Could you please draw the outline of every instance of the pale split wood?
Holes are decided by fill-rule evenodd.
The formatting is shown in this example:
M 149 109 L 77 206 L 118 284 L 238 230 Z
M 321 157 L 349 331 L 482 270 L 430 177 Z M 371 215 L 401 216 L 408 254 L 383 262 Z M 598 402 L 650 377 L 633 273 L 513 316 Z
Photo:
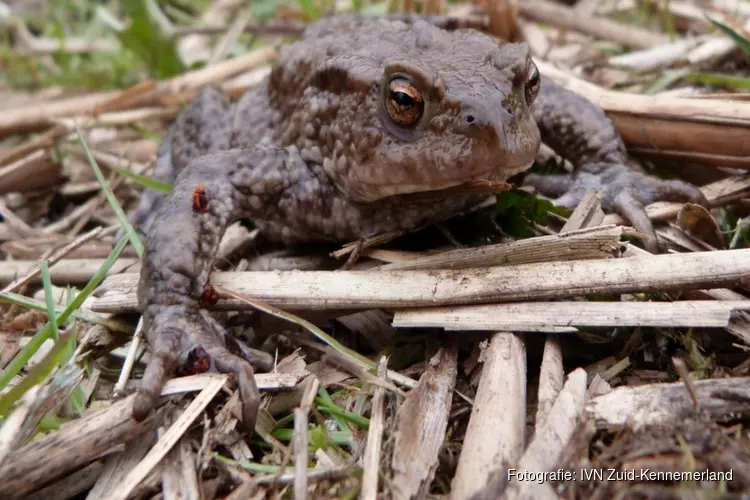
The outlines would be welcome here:
M 750 346 L 750 313 L 740 313 L 730 321 L 730 325 L 727 327 L 727 331 L 729 332 L 739 339 L 746 347 Z
M 140 122 L 151 120 L 169 120 L 174 118 L 179 113 L 180 108 L 173 106 L 167 107 L 146 107 L 129 110 L 97 114 L 96 116 L 78 116 L 54 118 L 53 121 L 69 129 L 73 129 L 77 125 L 79 129 L 84 130 L 103 126 L 121 127 Z
M 545 341 L 540 369 L 537 397 L 537 409 L 535 417 L 535 425 L 540 426 L 544 424 L 564 383 L 563 353 L 559 340 L 551 335 L 547 335 Z M 598 226 L 606 216 L 601 206 L 601 193 L 597 190 L 588 190 L 561 230 L 562 233 L 578 230 L 582 228 Z M 584 6 L 582 2 L 576 5 L 576 11 L 580 4 L 581 9 L 591 10 L 596 7 L 590 1 Z
M 319 381 L 316 376 L 311 376 L 311 382 L 307 386 L 303 395 L 301 403 L 299 407 L 294 409 L 294 427 L 293 444 L 295 459 L 294 482 L 294 494 L 295 500 L 305 500 L 308 496 L 308 444 L 309 440 L 308 431 L 308 423 L 309 413 L 320 385 Z
M 363 471 L 360 497 L 364 500 L 376 500 L 378 496 L 378 489 L 380 469 L 380 458 L 382 450 L 382 442 L 385 424 L 384 402 L 385 396 L 385 388 L 376 385 L 373 390 L 373 396 L 371 406 L 371 415 L 363 459 Z M 388 358 L 382 355 L 378 364 L 378 378 L 386 379 Z
M 740 301 L 746 300 L 749 298 L 730 289 L 715 288 L 713 289 L 702 289 L 686 291 L 684 294 L 684 299 L 695 299 L 702 300 L 709 299 L 731 301 L 729 300 Z M 748 315 L 739 311 L 730 319 L 730 323 L 726 330 L 737 337 L 745 345 L 750 346 L 750 321 L 742 319 Z M 636 256 L 646 256 L 650 254 L 644 250 L 630 244 L 623 253 L 623 257 L 630 258 Z
M 618 387 L 606 394 L 595 397 L 586 404 L 585 411 L 587 418 L 592 419 L 598 428 L 615 430 L 627 427 L 636 430 L 647 426 L 675 424 L 695 414 L 695 407 L 683 382 Z M 740 419 L 750 415 L 750 377 L 737 377 L 733 378 L 700 380 L 693 382 L 697 399 L 702 410 L 706 411 L 712 420 L 722 421 L 728 418 Z
M 540 369 L 537 402 L 537 409 L 535 417 L 535 425 L 540 426 L 544 425 L 564 383 L 563 355 L 559 340 L 549 334 L 545 340 L 542 362 Z
M 514 331 L 567 333 L 577 331 L 576 327 L 617 326 L 684 327 L 706 327 L 727 328 L 735 311 L 750 310 L 750 300 L 736 301 L 715 301 L 698 300 L 694 301 L 659 302 L 596 302 L 592 301 L 570 302 L 532 302 L 397 310 L 392 325 L 401 328 L 428 328 L 441 327 L 448 331 L 477 330 L 492 331 L 502 329 Z
M 184 93 L 190 93 L 204 86 L 216 84 L 237 75 L 257 67 L 274 59 L 277 55 L 277 49 L 273 46 L 267 46 L 251 51 L 246 54 L 177 76 L 164 82 L 159 83 L 155 89 L 135 99 L 131 102 L 129 107 L 151 105 L 155 103 L 177 103 L 184 98 Z
M 227 382 L 229 376 L 223 375 L 214 378 L 198 395 L 188 406 L 176 421 L 139 463 L 131 470 L 117 487 L 109 495 L 110 500 L 126 500 L 139 484 L 164 457 L 178 441 L 194 420 L 206 407 Z
M 527 21 L 519 18 L 518 27 L 521 39 L 528 45 L 532 56 L 536 57 L 545 58 L 552 46 L 552 43 L 546 31 L 536 23 Z
M 96 461 L 81 469 L 42 489 L 27 496 L 25 500 L 67 500 L 73 498 L 80 498 L 80 495 L 88 491 L 95 485 L 97 480 L 103 472 L 104 466 L 101 461 Z
M 201 494 L 195 462 L 195 454 L 188 439 L 182 438 L 177 445 L 169 454 L 166 460 L 163 475 L 163 498 L 166 500 L 201 500 Z
M 398 409 L 395 419 L 394 442 L 390 468 L 390 493 L 395 500 L 418 498 L 425 498 L 428 492 L 438 466 L 438 456 L 443 445 L 451 409 L 452 397 L 458 370 L 458 350 L 456 345 L 441 347 L 429 361 L 415 388 L 410 391 Z
M 543 263 L 461 270 L 371 271 L 310 271 L 230 273 L 212 273 L 211 280 L 215 287 L 234 291 L 272 305 L 290 309 L 400 308 L 556 299 L 595 294 L 733 287 L 750 277 L 750 249 L 681 254 L 668 254 L 618 259 Z M 136 289 L 139 275 L 129 273 L 107 277 L 101 286 L 101 293 L 90 305 L 95 312 L 121 312 L 137 310 Z M 247 309 L 251 306 L 237 299 L 220 299 L 217 309 Z
M 36 385 L 24 394 L 11 413 L 5 419 L 0 427 L 0 468 L 11 453 L 30 440 L 36 432 L 39 424 L 46 415 L 57 411 L 76 387 L 83 381 L 83 371 L 72 363 L 67 365 L 44 384 Z
M 162 493 L 164 500 L 201 500 L 201 495 L 195 461 L 195 454 L 190 444 L 188 436 L 183 436 L 166 456 L 162 463 L 161 479 Z M 158 432 L 158 439 L 162 439 L 167 430 L 178 416 L 180 411 L 177 407 L 171 407 L 163 419 L 163 423 Z
M 732 52 L 739 51 L 739 47 L 734 41 L 725 35 L 721 34 L 715 36 L 700 46 L 694 49 L 687 57 L 687 62 L 692 65 L 706 66 L 721 60 L 729 56 Z M 742 26 L 741 31 L 747 32 L 750 28 L 750 19 Z
M 37 489 L 42 484 L 75 470 L 99 456 L 153 429 L 154 425 L 151 417 L 140 423 L 131 418 L 134 394 L 111 404 L 102 410 L 93 411 L 81 418 L 67 423 L 57 432 L 44 437 L 10 453 L 6 461 L 0 468 L 0 482 L 3 486 L 3 493 L 11 497 L 25 495 Z M 169 380 L 163 389 L 162 396 L 200 391 L 222 384 L 226 377 L 212 372 Z M 256 374 L 256 382 L 261 390 L 272 388 L 289 388 L 295 386 L 300 374 Z M 111 481 L 106 492 L 111 492 Z M 45 467 L 39 467 L 39 463 L 44 463 Z
M 135 364 L 143 339 L 143 316 L 140 316 L 134 333 L 129 344 L 126 357 L 124 361 L 117 381 L 113 389 L 113 393 L 116 397 L 122 394 L 130 377 L 132 369 Z
M 601 206 L 601 195 L 598 190 L 588 190 L 560 231 L 559 236 L 572 237 L 576 235 L 595 234 L 604 229 L 599 227 L 605 216 Z
M 161 397 L 179 394 L 201 391 L 223 379 L 224 375 L 216 373 L 203 373 L 201 374 L 191 375 L 172 379 L 167 382 L 161 393 Z M 256 373 L 254 377 L 259 390 L 269 391 L 270 390 L 281 390 L 294 388 L 299 380 L 304 376 L 304 373 L 281 373 L 272 372 L 268 373 Z
M 208 66 L 212 65 L 224 59 L 228 51 L 235 45 L 247 26 L 251 19 L 251 14 L 247 11 L 243 11 L 236 16 L 230 27 L 215 46 L 207 63 Z
M 132 418 L 131 408 L 134 396 L 114 403 L 107 408 L 66 424 L 56 432 L 29 444 L 11 453 L 0 470 L 0 482 L 4 495 L 11 497 L 22 496 L 30 493 L 53 478 L 57 478 L 76 470 L 91 460 L 117 445 L 129 441 L 142 434 L 154 425 L 151 417 L 139 423 Z
M 540 483 L 532 481 L 520 481 L 512 479 L 511 471 L 547 472 L 553 469 L 557 464 L 563 450 L 570 440 L 579 421 L 583 414 L 586 394 L 587 374 L 582 368 L 578 368 L 569 374 L 566 382 L 553 406 L 545 423 L 537 428 L 534 436 L 520 459 L 515 466 L 508 469 L 509 477 L 509 485 L 504 497 L 509 499 L 524 498 L 547 498 L 552 490 L 548 483 Z
M 5 224 L 12 230 L 12 233 L 17 233 L 18 236 L 25 237 L 30 237 L 36 233 L 35 229 L 28 225 L 23 219 L 19 217 L 12 211 L 8 207 L 4 200 L 0 197 L 0 212 L 5 220 Z
M 177 47 L 181 58 L 187 65 L 191 65 L 197 62 L 206 60 L 211 56 L 210 43 L 212 38 L 210 35 L 196 34 L 191 34 L 182 37 L 178 40 Z M 200 24 L 205 25 L 223 25 L 234 17 L 242 6 L 242 0 L 220 0 L 210 2 L 207 8 L 200 13 Z
M 542 262 L 605 258 L 617 256 L 621 245 L 620 241 L 625 228 L 613 225 L 578 231 L 573 231 L 563 234 L 534 237 L 507 243 L 452 250 L 433 255 L 386 264 L 377 269 L 381 270 L 454 269 Z
M 101 474 L 98 478 L 94 486 L 87 495 L 86 500 L 98 500 L 106 498 L 110 491 L 120 483 L 125 476 L 133 467 L 139 463 L 153 445 L 156 439 L 156 429 L 149 428 L 147 432 L 145 432 L 137 439 L 131 441 L 126 444 L 123 450 L 115 452 L 106 457 L 104 461 L 104 468 Z
M 526 353 L 523 340 L 519 335 L 502 332 L 494 335 L 482 355 L 484 359 L 481 376 L 454 478 L 451 485 L 450 500 L 463 500 L 485 487 L 494 471 L 517 462 L 523 452 L 526 408 Z

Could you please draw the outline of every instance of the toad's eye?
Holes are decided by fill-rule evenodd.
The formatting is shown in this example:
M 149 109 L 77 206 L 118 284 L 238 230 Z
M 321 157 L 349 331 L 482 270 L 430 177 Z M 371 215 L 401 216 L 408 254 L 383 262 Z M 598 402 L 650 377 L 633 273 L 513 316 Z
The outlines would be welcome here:
M 402 126 L 411 126 L 416 124 L 422 116 L 424 111 L 424 101 L 421 92 L 408 80 L 402 77 L 394 77 L 388 84 L 386 95 L 386 106 L 389 117 L 395 123 Z
M 531 61 L 527 72 L 525 86 L 525 96 L 527 105 L 531 105 L 537 97 L 540 87 L 540 75 L 537 66 Z

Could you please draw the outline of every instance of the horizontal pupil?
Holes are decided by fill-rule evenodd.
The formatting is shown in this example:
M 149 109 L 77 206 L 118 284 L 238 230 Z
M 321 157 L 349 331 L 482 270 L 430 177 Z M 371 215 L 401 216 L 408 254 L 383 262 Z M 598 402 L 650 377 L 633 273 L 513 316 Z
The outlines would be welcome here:
M 398 91 L 394 91 L 391 96 L 393 100 L 397 104 L 403 106 L 410 106 L 414 105 L 414 99 L 406 93 Z

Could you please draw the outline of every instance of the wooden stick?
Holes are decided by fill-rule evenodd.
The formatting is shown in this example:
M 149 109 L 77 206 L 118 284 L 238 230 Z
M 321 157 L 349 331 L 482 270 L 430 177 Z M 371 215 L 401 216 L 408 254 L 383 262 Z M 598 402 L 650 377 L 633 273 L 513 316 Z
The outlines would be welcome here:
M 507 243 L 452 250 L 433 255 L 387 264 L 378 268 L 382 270 L 449 269 L 471 268 L 502 265 L 571 260 L 580 260 L 592 258 L 604 258 L 616 256 L 621 246 L 621 238 L 624 232 L 624 227 L 609 226 L 525 239 Z
M 109 498 L 115 500 L 126 500 L 138 485 L 167 454 L 183 435 L 194 420 L 204 410 L 214 397 L 224 386 L 229 378 L 225 375 L 221 377 L 216 377 L 204 388 L 160 439 L 157 443 L 136 466 L 126 476 L 113 492 L 109 493 Z
M 670 425 L 681 422 L 695 413 L 694 405 L 683 382 L 643 385 L 634 387 L 626 386 L 619 387 L 606 394 L 596 397 L 587 403 L 585 409 L 586 416 L 594 421 L 598 428 L 615 430 L 628 427 L 636 430 L 645 426 Z M 740 420 L 750 414 L 750 377 L 732 378 L 700 380 L 694 382 L 696 395 L 701 408 L 706 411 L 712 420 L 719 420 L 729 417 Z
M 385 426 L 385 388 L 375 385 L 373 393 L 371 414 L 363 460 L 363 472 L 360 497 L 364 500 L 376 500 L 378 496 L 378 488 L 381 465 L 381 455 L 383 435 Z M 378 364 L 378 377 L 385 379 L 386 374 L 388 358 L 382 355 Z
M 544 424 L 537 429 L 534 437 L 516 466 L 512 466 L 508 470 L 510 484 L 506 493 L 506 498 L 557 498 L 550 495 L 551 487 L 547 482 L 525 481 L 520 481 L 511 473 L 534 472 L 544 472 L 552 470 L 558 462 L 563 450 L 571 438 L 584 408 L 586 393 L 587 373 L 581 367 L 568 374 L 568 378 Z
M 526 350 L 521 337 L 510 333 L 496 333 L 483 353 L 485 360 L 482 373 L 454 478 L 451 485 L 451 500 L 467 499 L 486 485 L 495 470 L 507 464 L 515 464 L 521 456 L 524 447 L 526 404 Z
M 53 284 L 69 284 L 74 285 L 87 283 L 96 272 L 103 264 L 106 259 L 64 259 L 50 266 L 50 277 Z M 16 260 L 0 262 L 0 283 L 9 283 L 21 276 L 25 276 L 29 279 L 26 283 L 38 284 L 42 281 L 39 274 L 33 271 L 38 268 L 39 260 Z M 120 258 L 110 269 L 109 274 L 118 274 L 126 270 L 135 274 L 139 273 L 140 267 L 138 259 L 128 258 Z
M 750 310 L 750 300 L 736 301 L 717 301 L 698 300 L 694 301 L 662 302 L 535 302 L 413 309 L 396 311 L 392 326 L 400 328 L 429 328 L 440 327 L 450 331 L 473 330 L 495 331 L 501 329 L 512 331 L 543 332 L 576 332 L 576 327 L 609 326 L 689 327 L 710 327 L 725 328 L 729 325 L 732 313 L 741 310 Z
M 438 466 L 438 457 L 444 441 L 451 409 L 452 396 L 456 381 L 458 366 L 458 348 L 454 345 L 440 348 L 427 364 L 424 372 L 415 388 L 410 391 L 396 414 L 393 451 L 390 469 L 391 473 L 390 489 L 393 493 L 393 498 L 423 498 L 429 489 Z
M 290 309 L 306 309 L 398 308 L 546 300 L 595 294 L 617 294 L 638 292 L 733 287 L 750 277 L 750 249 L 682 254 L 670 254 L 620 259 L 544 263 L 462 270 L 396 271 L 315 271 L 214 273 L 211 278 L 213 286 L 229 289 L 275 306 Z M 136 290 L 139 276 L 130 273 L 107 277 L 101 286 L 101 296 L 92 301 L 92 310 L 99 312 L 121 312 L 137 310 Z M 241 310 L 251 307 L 239 300 L 221 299 L 216 306 L 220 309 Z

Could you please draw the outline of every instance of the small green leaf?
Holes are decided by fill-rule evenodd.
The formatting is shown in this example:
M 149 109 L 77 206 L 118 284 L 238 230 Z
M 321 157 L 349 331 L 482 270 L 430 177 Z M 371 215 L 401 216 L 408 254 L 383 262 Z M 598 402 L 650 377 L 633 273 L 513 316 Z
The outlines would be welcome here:
M 170 34 L 166 33 L 163 24 L 159 19 L 164 14 L 158 15 L 158 6 L 147 0 L 131 0 L 123 4 L 130 16 L 130 23 L 124 30 L 116 32 L 118 37 L 125 48 L 138 56 L 147 66 L 156 79 L 166 79 L 183 73 L 186 69 L 178 54 L 175 40 Z

